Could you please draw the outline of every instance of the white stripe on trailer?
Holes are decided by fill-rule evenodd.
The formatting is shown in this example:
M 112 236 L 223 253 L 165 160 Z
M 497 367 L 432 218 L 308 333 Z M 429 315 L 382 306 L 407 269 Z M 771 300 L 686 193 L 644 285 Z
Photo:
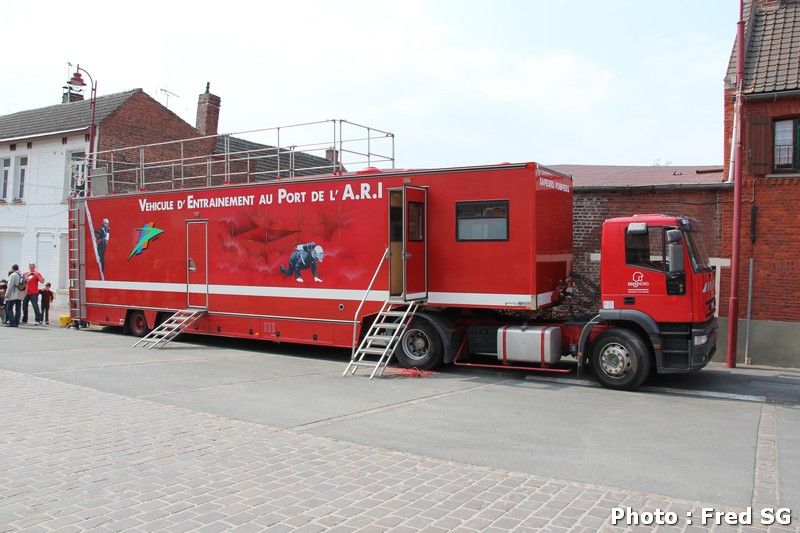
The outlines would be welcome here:
M 262 287 L 246 285 L 208 285 L 209 294 L 226 295 L 317 299 L 334 300 L 360 300 L 364 294 L 364 290 L 330 289 L 314 289 L 295 287 Z M 128 290 L 133 291 L 168 292 L 186 293 L 187 289 L 186 283 L 141 282 L 86 280 L 86 287 L 94 289 Z M 368 300 L 384 302 L 388 297 L 388 291 L 371 291 Z M 190 284 L 189 293 L 206 293 L 206 284 Z
M 262 287 L 247 285 L 208 285 L 209 294 L 226 295 L 318 299 L 331 300 L 349 300 L 360 301 L 364 294 L 364 290 L 290 287 Z M 480 293 L 438 292 L 431 292 L 428 296 L 428 304 L 435 304 L 531 307 L 531 295 Z M 86 280 L 86 288 L 99 289 L 185 293 L 187 289 L 186 283 L 147 282 Z M 367 301 L 384 302 L 389 296 L 388 291 L 370 291 Z M 552 292 L 536 295 L 537 304 L 541 305 L 552 302 Z M 191 284 L 188 290 L 193 293 L 205 293 L 205 284 Z
M 483 293 L 440 292 L 439 292 L 429 292 L 428 299 L 428 304 L 433 305 L 443 304 L 446 305 L 472 305 L 497 306 L 530 307 L 532 303 L 532 299 L 530 294 L 505 294 Z

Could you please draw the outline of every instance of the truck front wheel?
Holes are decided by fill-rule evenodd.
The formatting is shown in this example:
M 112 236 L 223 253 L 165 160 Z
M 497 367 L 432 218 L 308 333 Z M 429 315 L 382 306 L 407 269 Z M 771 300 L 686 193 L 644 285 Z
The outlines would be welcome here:
M 443 357 L 443 343 L 436 329 L 426 321 L 417 319 L 404 332 L 395 351 L 395 355 L 400 365 L 406 368 L 415 368 L 427 370 L 435 368 L 441 364 Z
M 629 330 L 620 328 L 612 328 L 599 336 L 592 345 L 592 366 L 601 384 L 609 388 L 625 390 L 631 390 L 640 386 L 650 373 L 650 358 L 649 351 L 639 335 Z

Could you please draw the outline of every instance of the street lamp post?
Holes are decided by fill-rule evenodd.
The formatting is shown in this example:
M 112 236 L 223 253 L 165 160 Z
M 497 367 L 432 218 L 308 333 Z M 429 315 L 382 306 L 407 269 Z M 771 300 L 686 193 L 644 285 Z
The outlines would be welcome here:
M 89 196 L 90 192 L 91 181 L 90 177 L 94 168 L 94 152 L 96 137 L 96 113 L 97 83 L 89 72 L 77 65 L 76 70 L 71 79 L 67 81 L 67 85 L 74 88 L 81 88 L 86 86 L 81 73 L 85 74 L 89 78 L 90 84 L 90 100 L 91 120 L 89 128 L 89 148 L 87 156 L 87 174 L 85 196 Z

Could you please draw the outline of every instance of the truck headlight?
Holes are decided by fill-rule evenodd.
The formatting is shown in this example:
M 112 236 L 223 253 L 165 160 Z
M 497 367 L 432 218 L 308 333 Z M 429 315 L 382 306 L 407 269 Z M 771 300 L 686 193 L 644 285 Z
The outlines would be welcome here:
M 708 340 L 708 336 L 706 335 L 699 335 L 694 337 L 694 344 L 695 346 L 699 346 L 705 344 Z

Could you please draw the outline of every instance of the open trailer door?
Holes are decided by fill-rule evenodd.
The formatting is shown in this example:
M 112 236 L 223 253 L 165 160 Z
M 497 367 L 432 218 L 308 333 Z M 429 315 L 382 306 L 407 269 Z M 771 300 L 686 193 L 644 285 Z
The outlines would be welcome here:
M 403 186 L 403 193 L 403 296 L 406 301 L 428 299 L 427 275 L 427 188 L 411 186 Z

